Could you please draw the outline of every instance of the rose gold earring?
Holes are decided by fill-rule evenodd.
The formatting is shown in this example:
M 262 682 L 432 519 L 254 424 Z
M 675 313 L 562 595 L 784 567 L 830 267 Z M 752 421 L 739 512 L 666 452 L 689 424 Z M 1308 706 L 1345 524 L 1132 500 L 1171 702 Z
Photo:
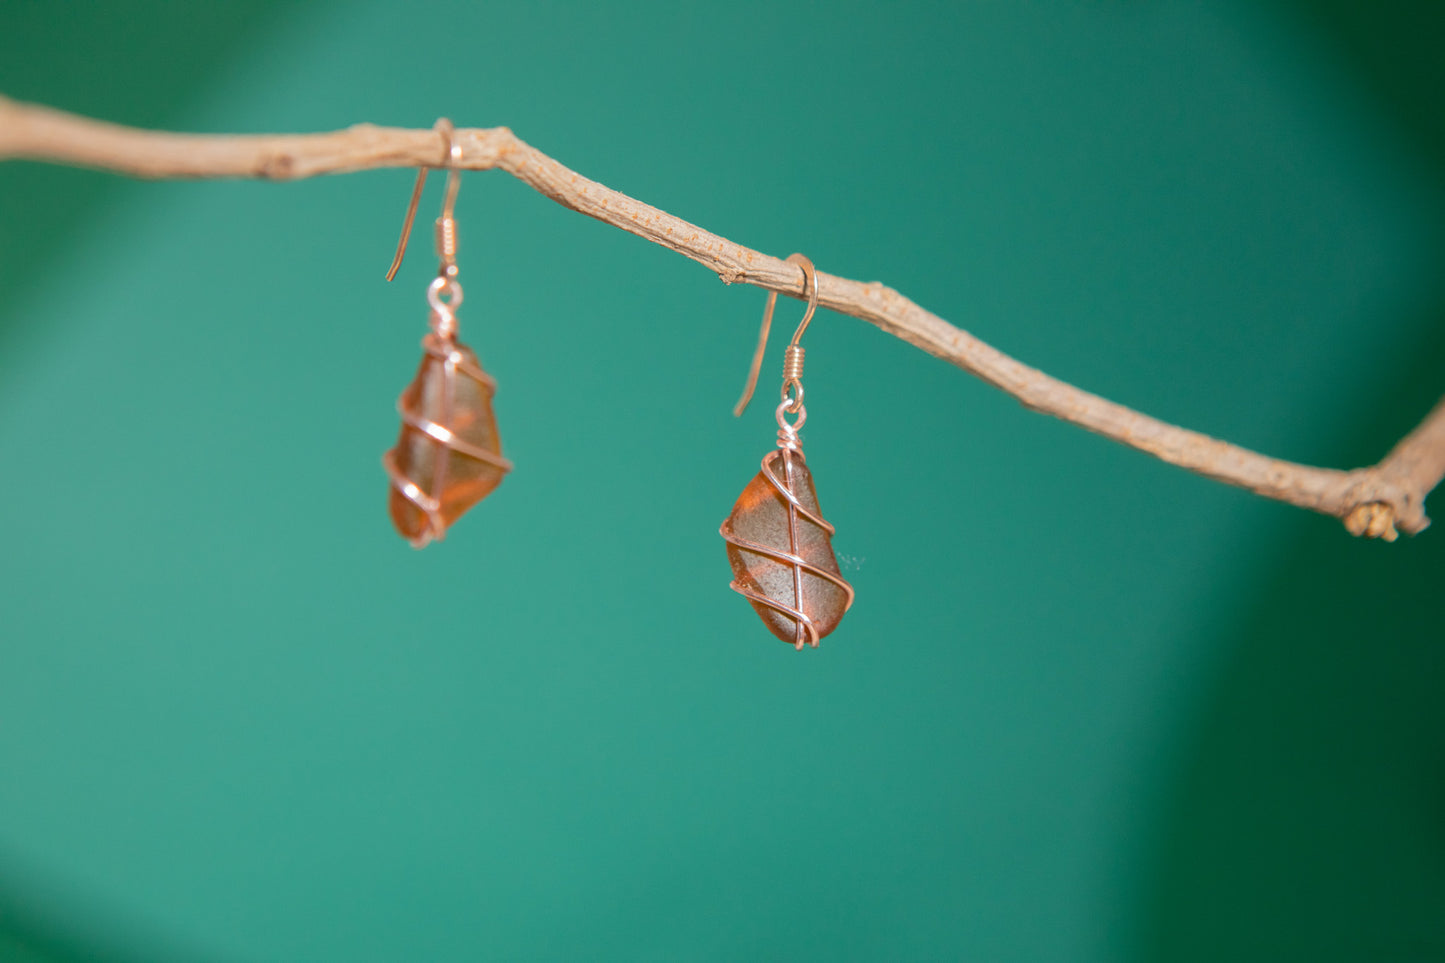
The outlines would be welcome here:
M 457 339 L 457 309 L 464 300 L 456 263 L 457 235 L 454 207 L 459 185 L 460 147 L 452 142 L 452 124 L 443 117 L 435 128 L 443 137 L 443 165 L 449 172 L 442 215 L 436 220 L 436 238 L 440 264 L 438 275 L 429 285 L 430 331 L 421 341 L 425 353 L 415 378 L 396 402 L 403 426 L 395 446 L 382 459 L 391 482 L 389 512 L 397 531 L 418 549 L 440 538 L 458 518 L 497 487 L 513 465 L 500 455 L 500 442 L 492 405 L 496 383 L 482 368 L 474 353 Z M 418 172 L 398 248 L 386 279 L 390 282 L 401 264 L 427 172 L 424 166 Z
M 808 301 L 806 313 L 785 352 L 781 404 L 776 408 L 777 448 L 763 458 L 760 471 L 746 487 L 720 529 L 734 576 L 730 587 L 747 598 L 772 633 L 800 650 L 807 644 L 817 647 L 821 638 L 833 631 L 853 602 L 854 591 L 842 576 L 830 542 L 835 529 L 823 518 L 798 434 L 807 419 L 802 381 L 804 350 L 798 342 L 811 321 L 819 299 L 816 274 L 812 261 L 799 253 L 787 258 L 802 268 Z M 745 391 L 733 413 L 740 416 L 753 394 L 778 294 L 768 293 L 761 332 Z

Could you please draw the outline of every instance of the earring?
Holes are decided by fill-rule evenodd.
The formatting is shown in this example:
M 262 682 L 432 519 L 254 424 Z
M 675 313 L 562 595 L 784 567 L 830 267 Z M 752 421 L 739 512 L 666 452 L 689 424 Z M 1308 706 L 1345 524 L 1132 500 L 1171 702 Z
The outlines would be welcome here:
M 428 286 L 431 331 L 421 340 L 425 353 L 415 377 L 396 402 L 403 426 L 395 446 L 382 459 L 391 481 L 389 512 L 397 531 L 417 549 L 442 538 L 450 525 L 498 486 L 513 465 L 500 455 L 500 441 L 491 402 L 496 383 L 482 368 L 474 353 L 457 339 L 457 310 L 463 299 L 456 262 L 457 234 L 453 212 L 459 181 L 460 147 L 452 142 L 452 124 L 443 118 L 436 126 L 444 141 L 444 166 L 450 170 L 442 215 L 436 222 L 437 247 L 441 262 L 438 275 Z M 428 170 L 424 166 L 418 173 L 399 245 L 387 278 L 390 282 L 400 265 Z
M 763 458 L 760 471 L 746 487 L 720 529 L 734 576 L 730 587 L 747 598 L 772 633 L 801 650 L 805 643 L 817 648 L 820 639 L 833 631 L 853 602 L 854 590 L 842 576 L 830 542 L 836 529 L 823 518 L 798 434 L 807 419 L 802 382 L 804 351 L 799 342 L 812 317 L 819 298 L 813 262 L 799 253 L 787 259 L 801 266 L 809 299 L 805 316 L 785 352 L 782 401 L 776 410 L 778 448 Z M 769 292 L 761 332 L 745 391 L 733 413 L 740 415 L 752 397 L 778 294 Z

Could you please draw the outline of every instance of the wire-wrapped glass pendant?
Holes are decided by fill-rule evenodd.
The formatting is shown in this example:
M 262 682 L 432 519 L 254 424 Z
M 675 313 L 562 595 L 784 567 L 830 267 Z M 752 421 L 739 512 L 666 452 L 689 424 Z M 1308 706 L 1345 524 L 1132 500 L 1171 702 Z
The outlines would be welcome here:
M 431 331 L 421 340 L 425 353 L 415 378 L 396 402 L 403 423 L 397 443 L 382 459 L 391 481 L 389 512 L 397 531 L 417 548 L 443 538 L 450 525 L 498 486 L 513 465 L 500 454 L 500 442 L 492 402 L 496 383 L 482 368 L 474 353 L 456 339 L 456 309 L 462 301 L 462 290 L 454 275 L 455 232 L 448 216 L 438 223 L 439 246 L 443 253 L 443 273 L 432 281 L 428 289 Z
M 397 444 L 383 459 L 392 483 L 389 501 L 390 516 L 399 533 L 418 548 L 443 537 L 448 527 L 498 486 L 512 465 L 501 454 L 497 427 L 491 401 L 496 383 L 481 367 L 473 351 L 453 339 L 432 332 L 423 339 L 425 353 L 416 377 L 400 396 L 397 407 L 403 422 Z
M 821 639 L 835 629 L 853 601 L 854 591 L 842 575 L 830 542 L 836 529 L 822 517 L 812 477 L 797 439 L 796 425 L 788 425 L 784 418 L 787 403 L 779 407 L 779 450 L 770 452 L 721 527 L 734 577 L 730 587 L 745 596 L 773 634 L 800 649 L 806 644 L 816 647 Z

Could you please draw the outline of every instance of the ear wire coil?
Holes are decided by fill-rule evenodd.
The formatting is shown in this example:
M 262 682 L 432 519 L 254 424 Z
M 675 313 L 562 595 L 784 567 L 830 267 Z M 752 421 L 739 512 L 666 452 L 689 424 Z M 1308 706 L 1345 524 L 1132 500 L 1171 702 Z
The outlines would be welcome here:
M 451 217 L 441 217 L 436 220 L 436 243 L 438 252 L 444 264 L 450 265 L 455 260 L 458 249 L 458 242 L 456 220 Z
M 783 380 L 786 382 L 801 381 L 804 366 L 805 350 L 800 344 L 790 344 L 785 351 L 783 373 Z

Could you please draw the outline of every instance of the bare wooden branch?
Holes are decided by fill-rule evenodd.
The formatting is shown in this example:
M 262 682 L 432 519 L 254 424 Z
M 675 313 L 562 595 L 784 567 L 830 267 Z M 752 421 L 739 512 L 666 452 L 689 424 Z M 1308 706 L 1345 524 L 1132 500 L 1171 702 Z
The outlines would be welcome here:
M 1027 407 L 1077 425 L 1191 471 L 1293 505 L 1341 518 L 1352 534 L 1394 540 L 1398 529 L 1414 535 L 1428 526 L 1424 498 L 1445 476 L 1445 399 L 1377 465 L 1345 472 L 1278 460 L 1148 416 L 1051 377 L 1012 358 L 932 314 L 882 284 L 817 273 L 821 305 L 868 322 L 1014 396 Z M 97 168 L 143 178 L 258 178 L 283 180 L 385 167 L 443 166 L 442 138 L 436 131 L 383 128 L 366 124 L 324 134 L 227 136 L 177 134 L 128 128 L 0 97 L 0 159 L 24 159 Z M 804 290 L 800 267 L 732 242 L 582 176 L 521 141 L 507 128 L 457 129 L 452 137 L 461 150 L 461 169 L 502 169 L 565 207 L 652 241 L 701 263 L 727 283 L 741 282 L 800 298 Z

